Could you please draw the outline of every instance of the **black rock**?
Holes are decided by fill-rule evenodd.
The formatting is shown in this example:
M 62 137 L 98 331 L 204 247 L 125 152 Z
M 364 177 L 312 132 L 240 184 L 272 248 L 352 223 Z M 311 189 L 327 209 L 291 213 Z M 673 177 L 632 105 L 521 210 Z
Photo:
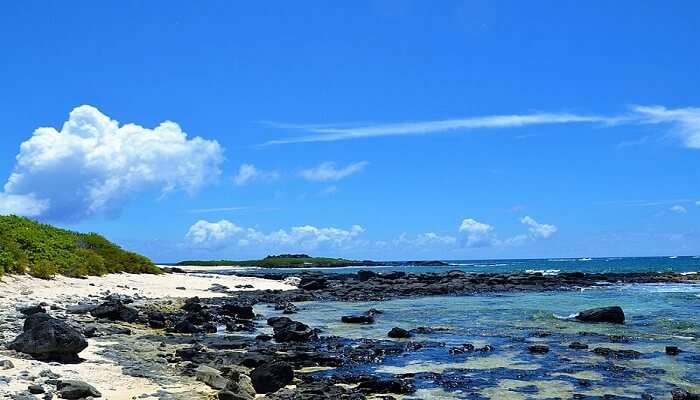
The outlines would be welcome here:
M 294 378 L 294 372 L 292 366 L 286 362 L 278 361 L 260 365 L 251 372 L 250 376 L 254 388 L 257 393 L 263 394 L 276 392 L 278 390 L 291 383 Z
M 201 301 L 199 297 L 193 297 L 186 300 L 185 299 L 185 304 L 180 308 L 182 309 L 189 312 L 198 312 L 202 310 L 203 308 Z
M 299 286 L 300 289 L 307 290 L 307 291 L 320 290 L 325 288 L 329 285 L 326 279 L 316 279 L 308 282 L 302 282 Z
M 283 325 L 278 324 L 278 328 L 273 326 L 274 338 L 277 342 L 305 342 L 316 336 L 315 331 L 307 325 L 300 322 L 290 320 L 289 322 Z
M 28 386 L 28 391 L 32 394 L 40 394 L 45 393 L 45 389 L 40 385 L 32 385 Z
M 588 349 L 589 347 L 588 345 L 583 343 L 577 342 L 571 342 L 568 347 L 572 349 L 581 350 Z
M 548 346 L 544 345 L 537 344 L 533 344 L 533 345 L 528 346 L 528 351 L 531 353 L 540 354 L 544 354 L 549 352 L 550 350 Z
M 411 336 L 410 332 L 404 329 L 397 327 L 393 327 L 388 333 L 388 337 L 393 338 L 408 338 Z
M 682 350 L 676 346 L 666 346 L 665 348 L 665 352 L 667 355 L 671 355 L 674 356 L 679 354 Z
M 251 305 L 244 305 L 233 303 L 227 303 L 222 306 L 222 314 L 238 319 L 251 320 L 255 319 L 255 314 Z
M 387 379 L 381 379 L 373 377 L 358 384 L 358 389 L 368 393 L 385 393 L 408 394 L 415 392 L 415 388 L 409 380 L 395 378 Z
M 59 396 L 64 399 L 81 399 L 89 397 L 101 397 L 101 393 L 92 386 L 84 382 L 75 380 L 62 380 L 57 382 L 57 386 Z
M 357 272 L 357 274 L 358 280 L 362 282 L 367 281 L 377 276 L 376 272 L 365 270 L 361 270 Z
M 47 311 L 40 305 L 32 305 L 34 306 L 23 307 L 18 309 L 18 311 L 22 314 L 26 316 L 29 316 L 38 313 L 44 313 Z
M 81 333 L 64 322 L 47 316 L 46 314 L 41 313 L 30 316 L 25 322 L 26 330 L 16 338 L 13 342 L 8 345 L 8 348 L 24 353 L 29 354 L 38 359 L 50 361 L 73 362 L 79 361 L 78 353 L 85 349 L 88 344 L 84 337 Z
M 595 354 L 610 358 L 621 359 L 637 359 L 641 357 L 641 353 L 634 350 L 618 350 L 607 348 L 599 347 L 592 350 Z
M 700 400 L 700 395 L 691 393 L 687 391 L 680 389 L 676 389 L 672 391 L 672 399 L 675 400 Z
M 341 321 L 345 323 L 366 324 L 371 324 L 374 322 L 374 318 L 372 316 L 366 315 L 352 315 L 350 316 L 343 316 L 341 317 Z
M 120 300 L 109 300 L 90 311 L 91 315 L 96 318 L 103 318 L 115 321 L 133 322 L 138 319 L 138 312 L 135 308 L 127 306 Z
M 585 322 L 605 322 L 610 323 L 623 324 L 625 320 L 625 315 L 623 309 L 618 306 L 614 306 L 610 307 L 604 307 L 591 309 L 580 312 L 575 318 L 580 321 Z

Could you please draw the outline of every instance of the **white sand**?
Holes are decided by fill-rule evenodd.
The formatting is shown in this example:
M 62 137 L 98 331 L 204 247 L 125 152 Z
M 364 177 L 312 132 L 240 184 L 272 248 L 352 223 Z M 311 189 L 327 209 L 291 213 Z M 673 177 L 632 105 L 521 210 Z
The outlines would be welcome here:
M 134 296 L 138 295 L 151 299 L 187 297 L 223 297 L 221 293 L 207 291 L 214 284 L 220 284 L 234 290 L 274 289 L 287 290 L 295 288 L 285 282 L 255 278 L 205 274 L 170 274 L 156 275 L 134 274 L 111 274 L 106 276 L 83 279 L 60 277 L 50 280 L 43 280 L 25 276 L 4 276 L 0 282 L 0 312 L 14 314 L 15 306 L 37 304 L 41 302 L 54 303 L 76 302 L 89 296 L 104 296 L 107 292 Z M 60 365 L 55 363 L 50 364 L 26 358 L 12 351 L 0 350 L 0 360 L 10 360 L 16 368 L 0 371 L 0 377 L 11 377 L 9 385 L 0 382 L 0 398 L 15 392 L 25 390 L 31 382 L 22 377 L 23 370 L 36 377 L 42 370 L 49 369 L 61 375 L 63 379 L 75 379 L 82 380 L 96 387 L 103 395 L 102 399 L 115 400 L 124 400 L 136 398 L 151 399 L 157 397 L 146 397 L 162 389 L 171 393 L 187 393 L 186 398 L 207 398 L 213 393 L 207 386 L 192 379 L 180 379 L 177 385 L 164 387 L 148 379 L 125 375 L 118 364 L 101 356 L 99 351 L 111 344 L 103 339 L 88 339 L 89 345 L 79 356 L 86 360 L 79 364 Z M 249 289 L 235 288 L 236 285 L 253 285 Z M 13 339 L 5 337 L 2 343 Z

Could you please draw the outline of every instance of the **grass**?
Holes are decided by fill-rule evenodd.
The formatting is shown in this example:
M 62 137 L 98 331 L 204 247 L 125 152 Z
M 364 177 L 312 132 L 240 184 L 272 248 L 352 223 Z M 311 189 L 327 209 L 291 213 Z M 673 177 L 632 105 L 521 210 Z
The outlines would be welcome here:
M 162 272 L 148 258 L 122 249 L 100 235 L 93 233 L 81 233 L 57 228 L 50 225 L 39 223 L 26 218 L 15 216 L 0 216 L 0 275 L 7 273 L 20 274 L 27 273 L 36 277 L 48 279 L 56 275 L 63 275 L 75 277 L 96 276 L 119 272 L 142 273 L 158 273 Z

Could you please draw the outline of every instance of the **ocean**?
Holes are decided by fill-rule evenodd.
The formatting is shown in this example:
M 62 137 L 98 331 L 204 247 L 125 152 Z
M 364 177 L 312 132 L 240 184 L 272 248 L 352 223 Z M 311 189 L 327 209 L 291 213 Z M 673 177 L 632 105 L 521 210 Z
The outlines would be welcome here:
M 323 334 L 352 338 L 388 339 L 387 332 L 395 326 L 408 329 L 424 326 L 448 329 L 426 335 L 415 335 L 409 340 L 422 343 L 422 348 L 399 356 L 389 356 L 380 363 L 345 367 L 339 370 L 311 372 L 319 377 L 343 373 L 379 375 L 409 374 L 414 380 L 418 391 L 405 399 L 502 399 L 511 400 L 569 398 L 598 399 L 604 397 L 638 399 L 645 394 L 657 399 L 670 399 L 671 390 L 678 388 L 700 393 L 700 284 L 614 284 L 601 288 L 559 292 L 494 294 L 442 297 L 425 297 L 373 302 L 313 302 L 296 304 L 301 310 L 293 318 L 322 330 Z M 567 271 L 602 272 L 667 271 L 692 273 L 700 270 L 700 260 L 696 257 L 654 257 L 650 258 L 617 258 L 526 260 L 452 261 L 448 267 L 372 267 L 376 271 L 402 270 L 409 272 L 430 272 L 457 269 L 472 272 L 537 271 L 554 274 Z M 627 319 L 625 325 L 585 324 L 572 320 L 571 316 L 582 310 L 619 304 L 625 311 Z M 383 311 L 370 326 L 340 323 L 342 315 L 361 313 L 373 307 Z M 619 359 L 597 355 L 592 350 L 599 347 L 620 350 L 635 350 L 641 354 L 637 359 Z M 470 343 L 478 348 L 489 344 L 493 351 L 452 354 L 448 349 Z M 549 345 L 550 352 L 540 355 L 530 353 L 527 347 L 532 344 Z M 665 346 L 678 346 L 683 352 L 674 356 L 665 354 Z M 258 312 L 268 317 L 279 313 L 266 306 L 259 306 Z M 362 268 L 314 269 L 326 272 L 354 272 Z M 568 344 L 575 341 L 587 344 L 589 349 L 571 349 Z

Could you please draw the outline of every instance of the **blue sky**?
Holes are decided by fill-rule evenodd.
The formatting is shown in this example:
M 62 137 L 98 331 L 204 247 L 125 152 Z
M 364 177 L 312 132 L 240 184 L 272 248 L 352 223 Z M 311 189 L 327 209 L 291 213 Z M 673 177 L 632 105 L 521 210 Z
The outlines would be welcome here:
M 373 259 L 555 257 L 700 254 L 700 108 L 698 69 L 700 62 L 700 4 L 694 1 L 608 2 L 377 1 L 343 2 L 277 2 L 238 4 L 226 1 L 194 2 L 7 2 L 0 5 L 1 173 L 0 213 L 17 213 L 73 229 L 95 231 L 161 262 L 186 258 L 244 258 L 289 251 Z

